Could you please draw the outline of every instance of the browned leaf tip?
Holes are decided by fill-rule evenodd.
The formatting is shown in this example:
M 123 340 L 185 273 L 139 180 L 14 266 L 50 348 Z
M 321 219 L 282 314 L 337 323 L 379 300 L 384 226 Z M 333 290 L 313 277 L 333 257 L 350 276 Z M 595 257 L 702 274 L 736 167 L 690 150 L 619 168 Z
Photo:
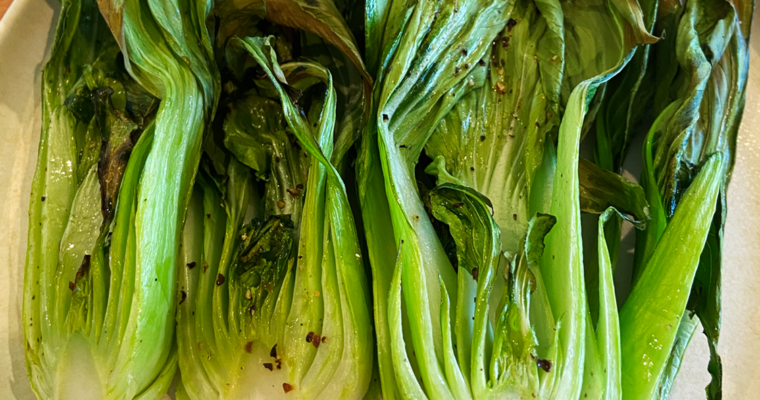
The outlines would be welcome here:
M 296 2 L 277 0 L 265 0 L 267 19 L 277 24 L 309 31 L 318 35 L 334 46 L 350 59 L 362 75 L 367 90 L 372 87 L 372 78 L 367 72 L 362 58 L 355 44 L 355 40 L 345 21 L 333 6 L 331 9 L 322 5 L 318 1 L 308 2 L 309 6 L 318 9 L 313 11 L 304 8 Z M 314 15 L 328 15 L 326 19 L 336 21 L 328 24 Z
M 123 17 L 122 12 L 124 2 L 119 2 L 119 3 L 109 0 L 97 0 L 100 11 L 114 36 L 121 46 L 121 41 L 122 37 L 121 33 Z M 122 7 L 116 7 L 120 3 Z

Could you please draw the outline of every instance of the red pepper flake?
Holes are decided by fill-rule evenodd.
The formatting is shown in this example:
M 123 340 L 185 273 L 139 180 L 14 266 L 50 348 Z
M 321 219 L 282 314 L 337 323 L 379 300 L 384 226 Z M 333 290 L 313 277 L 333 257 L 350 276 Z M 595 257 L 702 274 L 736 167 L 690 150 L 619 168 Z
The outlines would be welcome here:
M 225 277 L 220 273 L 217 278 L 216 283 L 217 286 L 221 286 L 225 281 Z
M 312 338 L 312 343 L 315 348 L 318 348 L 321 342 L 321 336 L 318 334 L 314 334 Z
M 274 367 L 273 369 L 273 364 L 271 363 L 265 363 L 263 364 L 264 368 L 265 368 L 271 371 L 273 371 Z
M 475 281 L 477 281 L 478 280 L 479 272 L 478 268 L 473 268 L 472 272 L 472 276 Z
M 192 269 L 196 266 L 196 262 L 191 262 L 187 264 L 188 269 Z
M 187 294 L 184 290 L 181 290 L 181 299 L 179 303 L 180 305 L 186 300 Z
M 511 31 L 513 27 L 517 24 L 517 21 L 513 19 L 510 18 L 507 24 L 508 31 Z
M 387 114 L 383 114 L 382 116 L 383 120 L 383 122 L 388 122 L 389 120 L 389 116 Z
M 293 386 L 287 383 L 283 383 L 283 389 L 285 393 L 287 393 L 293 390 Z
M 516 221 L 518 216 L 516 215 L 518 214 L 513 214 L 513 220 L 515 220 Z
M 326 337 L 322 337 L 321 341 L 323 344 L 327 342 L 328 340 L 328 338 Z
M 291 196 L 296 197 L 300 195 L 300 191 L 296 189 L 287 189 L 288 192 Z
M 245 352 L 250 354 L 252 351 L 253 341 L 248 341 L 244 346 L 244 348 Z
M 281 370 L 281 364 L 282 364 L 280 360 L 277 360 L 275 366 L 277 370 Z
M 305 338 L 306 342 L 311 343 L 314 335 L 314 332 L 309 332 Z
M 464 56 L 467 56 L 468 54 L 468 53 L 467 49 L 464 49 L 464 47 L 461 51 Z
M 301 190 L 303 190 L 304 186 L 304 185 L 300 183 L 296 185 L 296 189 L 300 191 Z
M 45 201 L 46 199 L 45 195 L 44 197 L 43 195 L 41 198 L 41 201 Z
M 75 283 L 70 281 L 69 284 L 69 289 L 72 291 L 74 291 L 76 287 Z
M 478 61 L 478 65 L 481 66 L 486 66 L 486 62 L 485 61 L 481 59 L 481 60 Z
M 542 369 L 546 372 L 550 372 L 552 366 L 552 362 L 550 360 L 542 359 L 536 357 L 531 354 L 531 357 L 535 360 L 538 367 Z

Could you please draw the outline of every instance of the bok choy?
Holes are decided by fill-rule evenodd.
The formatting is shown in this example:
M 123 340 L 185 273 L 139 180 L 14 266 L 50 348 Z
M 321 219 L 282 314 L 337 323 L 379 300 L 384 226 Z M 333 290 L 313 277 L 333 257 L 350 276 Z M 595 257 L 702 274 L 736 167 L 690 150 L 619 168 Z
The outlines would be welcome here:
M 64 0 L 51 55 L 42 73 L 42 131 L 31 199 L 23 308 L 27 370 L 37 398 L 158 399 L 169 391 L 178 399 L 662 399 L 668 397 L 688 343 L 701 323 L 710 347 L 708 399 L 721 399 L 722 362 L 718 351 L 723 238 L 727 200 L 747 82 L 752 2 L 717 0 L 217 0 Z M 626 179 L 631 149 L 643 141 L 639 183 Z M 622 236 L 635 228 L 636 249 L 626 249 Z M 634 266 L 631 277 L 618 265 L 623 258 Z M 631 281 L 630 295 L 615 283 Z

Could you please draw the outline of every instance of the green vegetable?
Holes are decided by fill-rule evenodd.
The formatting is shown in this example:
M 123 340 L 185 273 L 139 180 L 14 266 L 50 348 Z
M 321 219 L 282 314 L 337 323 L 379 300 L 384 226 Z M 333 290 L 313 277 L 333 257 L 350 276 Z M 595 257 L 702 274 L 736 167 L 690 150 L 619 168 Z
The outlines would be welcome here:
M 185 267 L 180 276 L 179 350 L 183 379 L 179 397 L 196 399 L 298 396 L 305 398 L 358 398 L 367 391 L 372 371 L 372 341 L 369 308 L 369 294 L 357 236 L 343 181 L 331 162 L 336 115 L 336 95 L 330 71 L 316 63 L 298 62 L 278 64 L 271 38 L 251 37 L 243 39 L 233 38 L 226 47 L 228 64 L 241 80 L 249 54 L 266 75 L 260 85 L 275 91 L 277 101 L 248 94 L 234 103 L 225 123 L 225 144 L 261 177 L 266 177 L 264 220 L 246 221 L 252 171 L 232 158 L 227 169 L 226 184 L 212 185 L 205 178 L 200 181 L 203 210 L 194 220 L 195 227 L 186 227 Z M 297 91 L 307 91 L 314 83 L 327 85 L 324 97 L 313 101 L 305 119 L 291 96 Z M 298 152 L 285 131 L 284 124 L 297 139 Z M 309 173 L 304 185 L 294 184 L 304 177 L 301 168 Z M 246 142 L 259 146 L 256 154 L 248 149 Z M 308 166 L 301 160 L 308 153 Z M 287 207 L 283 200 L 286 196 L 291 198 Z
M 665 60 L 670 60 L 666 68 L 658 66 L 657 85 L 660 97 L 670 102 L 660 113 L 645 142 L 642 182 L 652 207 L 652 220 L 646 231 L 641 233 L 637 242 L 634 282 L 642 275 L 659 238 L 670 222 L 683 194 L 690 186 L 694 175 L 712 154 L 718 152 L 723 156 L 720 189 L 715 214 L 691 291 L 688 309 L 697 315 L 705 330 L 711 352 L 709 370 L 713 378 L 708 390 L 708 398 L 721 398 L 722 365 L 717 350 L 719 337 L 722 234 L 726 213 L 726 191 L 735 158 L 735 147 L 738 125 L 743 107 L 748 67 L 747 44 L 738 12 L 730 2 L 691 1 L 682 6 L 667 8 L 659 23 L 672 28 L 676 33 L 672 39 L 656 46 L 658 65 L 665 65 Z M 661 393 L 666 396 L 680 365 L 680 358 L 697 326 L 693 320 L 684 318 L 678 328 L 681 339 L 674 346 L 669 363 L 669 373 L 661 376 Z
M 614 76 L 631 57 L 631 50 L 639 43 L 652 41 L 651 36 L 639 28 L 641 17 L 639 8 L 617 3 L 609 10 L 592 2 L 563 7 L 553 2 L 518 2 L 507 5 L 505 17 L 500 12 L 487 14 L 494 21 L 479 26 L 501 25 L 501 35 L 495 36 L 490 50 L 450 44 L 433 36 L 467 22 L 470 7 L 467 3 L 439 12 L 433 23 L 417 24 L 425 3 L 405 14 L 401 8 L 370 7 L 367 24 L 377 24 L 384 37 L 369 36 L 376 52 L 382 50 L 375 94 L 376 120 L 366 131 L 359 181 L 363 209 L 372 209 L 364 213 L 375 284 L 375 304 L 390 308 L 387 317 L 376 310 L 376 326 L 383 326 L 389 318 L 389 331 L 378 327 L 378 342 L 392 342 L 389 362 L 380 349 L 380 368 L 384 389 L 408 397 L 423 390 L 431 398 L 457 396 L 463 392 L 461 380 L 447 370 L 446 323 L 439 332 L 438 322 L 446 313 L 435 312 L 439 295 L 434 279 L 440 277 L 442 290 L 457 301 L 448 306 L 444 299 L 441 307 L 459 310 L 459 300 L 473 298 L 488 305 L 488 296 L 476 290 L 476 284 L 453 285 L 450 244 L 446 244 L 446 233 L 429 220 L 424 207 L 426 195 L 413 168 L 423 148 L 434 161 L 425 170 L 437 177 L 437 184 L 467 185 L 492 199 L 495 220 L 502 233 L 498 249 L 515 253 L 532 211 L 552 211 L 561 233 L 547 235 L 547 249 L 557 261 L 542 260 L 540 293 L 534 309 L 541 315 L 535 327 L 538 344 L 534 356 L 553 359 L 552 373 L 543 374 L 540 389 L 548 397 L 568 394 L 572 397 L 581 394 L 586 304 L 580 242 L 577 148 L 588 105 L 598 85 Z M 460 351 L 480 329 L 484 334 L 483 354 L 487 360 L 497 340 L 499 305 L 497 301 L 490 303 L 489 319 L 478 322 L 476 311 L 459 312 L 452 318 L 459 327 L 475 316 L 475 328 L 455 329 L 452 342 Z M 397 242 L 396 280 L 402 287 L 406 308 L 398 311 L 398 291 L 393 287 L 389 304 L 382 298 L 391 265 L 372 252 L 390 253 L 393 249 L 383 237 L 392 231 Z M 462 375 L 472 388 L 471 396 L 481 396 L 487 380 L 497 377 L 479 373 L 479 369 L 463 367 Z M 442 50 L 452 55 L 437 64 L 435 71 L 450 71 L 432 84 L 427 84 L 428 75 L 417 75 Z M 591 64 L 578 58 L 595 38 L 616 44 L 612 52 L 605 43 L 593 44 L 607 49 Z M 611 35 L 594 36 L 575 34 L 572 42 L 563 47 L 565 31 L 586 32 L 599 20 Z M 367 192 L 379 193 L 381 172 L 388 201 L 388 216 L 378 215 L 377 210 L 384 210 Z M 559 155 L 554 174 L 553 143 L 545 139 L 561 121 Z M 573 88 L 579 92 L 566 100 L 560 87 Z M 409 373 L 417 374 L 420 382 L 399 379 Z M 639 216 L 645 215 L 643 197 L 639 191 Z M 454 235 L 456 254 L 460 254 L 462 244 Z M 438 128 L 428 139 L 429 125 Z M 633 25 L 635 36 L 624 33 Z M 568 104 L 563 117 L 560 112 L 562 104 Z M 497 299 L 502 285 L 494 286 Z M 469 62 L 474 54 L 481 63 Z M 414 351 L 404 350 L 410 341 Z M 544 180 L 554 175 L 554 183 Z M 426 47 L 428 39 L 435 50 Z M 457 102 L 449 113 L 450 102 Z
M 132 80 L 118 62 L 118 47 L 93 1 L 65 1 L 63 5 L 51 58 L 43 72 L 43 129 L 30 206 L 29 242 L 25 277 L 24 310 L 27 367 L 34 392 L 41 398 L 126 398 L 151 397 L 166 391 L 176 368 L 176 354 L 172 350 L 171 317 L 147 297 L 161 292 L 160 286 L 137 289 L 136 282 L 140 280 L 135 263 L 136 226 L 132 223 L 139 199 L 138 187 L 155 134 L 153 97 Z M 137 315 L 161 317 L 166 323 L 152 326 L 165 335 L 165 344 L 152 340 L 144 343 L 135 329 Z
M 722 398 L 722 365 L 719 353 L 723 228 L 748 75 L 748 41 L 754 3 L 735 0 L 365 0 L 199 0 L 64 0 L 50 60 L 42 71 L 43 127 L 31 198 L 23 309 L 27 370 L 37 398 L 161 399 L 175 378 L 177 399 L 649 399 L 667 399 L 688 345 L 700 324 L 710 347 L 708 399 Z M 623 167 L 638 133 L 643 140 L 640 184 L 623 179 Z M 619 256 L 633 259 L 632 291 L 626 299 L 614 283 L 628 278 L 615 269 Z M 621 251 L 624 220 L 638 229 L 634 255 Z
M 625 398 L 646 399 L 656 395 L 657 386 L 675 339 L 678 325 L 683 315 L 704 244 L 712 221 L 722 176 L 722 157 L 717 154 L 710 158 L 682 198 L 676 211 L 658 243 L 641 277 L 626 302 L 620 313 L 621 343 L 623 358 L 623 392 Z

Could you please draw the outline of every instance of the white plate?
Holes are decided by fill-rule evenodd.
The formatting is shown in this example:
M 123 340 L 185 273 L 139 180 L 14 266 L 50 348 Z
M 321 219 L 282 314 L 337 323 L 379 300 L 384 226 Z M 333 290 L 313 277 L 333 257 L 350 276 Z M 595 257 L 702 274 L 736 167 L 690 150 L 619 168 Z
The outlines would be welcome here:
M 53 39 L 59 6 L 56 0 L 16 0 L 0 23 L 0 399 L 33 399 L 25 368 L 21 314 L 21 300 L 26 242 L 28 201 L 37 152 L 40 129 L 40 73 Z M 750 72 L 746 109 L 740 133 L 735 173 L 729 194 L 729 207 L 724 254 L 723 321 L 720 349 L 724 363 L 724 399 L 757 399 L 760 389 L 760 253 L 760 156 L 760 72 L 754 67 Z M 672 394 L 671 399 L 704 399 L 704 388 L 710 380 L 706 370 L 709 354 L 704 336 L 699 333 L 690 345 Z M 760 52 L 760 40 L 751 45 L 751 63 L 756 65 Z M 752 36 L 759 40 L 760 29 L 756 22 Z

